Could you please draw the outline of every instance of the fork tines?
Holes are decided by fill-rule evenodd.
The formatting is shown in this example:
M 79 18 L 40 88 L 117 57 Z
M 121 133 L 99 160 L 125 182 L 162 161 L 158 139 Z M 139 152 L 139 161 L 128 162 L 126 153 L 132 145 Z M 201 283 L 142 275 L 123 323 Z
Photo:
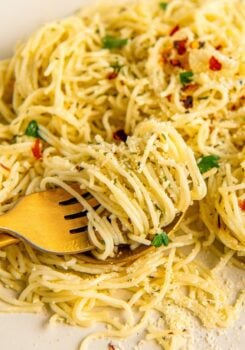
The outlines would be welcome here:
M 70 198 L 70 199 L 59 202 L 59 205 L 64 206 L 76 204 L 78 203 L 78 200 L 75 198 L 74 197 Z M 85 199 L 89 199 L 93 197 L 91 195 L 88 191 L 87 193 L 85 193 L 81 196 Z
M 72 220 L 77 218 L 84 217 L 87 215 L 88 211 L 86 210 L 72 214 L 66 215 L 64 218 L 67 220 Z M 92 208 L 95 210 L 97 210 L 100 206 L 100 204 L 99 204 L 94 207 Z
M 88 231 L 88 226 L 82 226 L 84 227 L 75 228 L 77 229 L 72 229 L 69 231 L 71 235 L 72 234 L 83 233 Z
M 88 212 L 88 210 L 83 210 L 78 212 L 70 214 L 64 216 L 65 220 L 72 220 L 80 218 L 85 218 Z M 80 202 L 75 198 L 73 197 L 66 200 L 62 201 L 59 202 L 59 205 L 64 206 L 71 206 L 75 204 L 77 204 Z M 88 227 L 86 224 L 83 226 L 79 227 L 69 230 L 70 234 L 74 234 L 83 233 L 88 231 Z M 82 197 L 87 200 L 93 199 L 93 198 L 89 192 L 82 194 Z M 96 210 L 100 207 L 100 204 L 98 204 L 93 206 L 93 209 Z

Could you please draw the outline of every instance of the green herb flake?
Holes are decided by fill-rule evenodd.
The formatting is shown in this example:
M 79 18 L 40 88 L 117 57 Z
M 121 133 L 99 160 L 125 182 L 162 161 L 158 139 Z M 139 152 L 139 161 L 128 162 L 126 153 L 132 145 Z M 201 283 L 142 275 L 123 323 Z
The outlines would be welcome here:
M 28 125 L 25 131 L 25 135 L 37 138 L 39 137 L 39 130 L 38 123 L 34 120 L 32 120 Z
M 204 96 L 202 97 L 198 97 L 198 100 L 206 100 L 210 97 L 208 96 Z
M 119 73 L 123 66 L 124 65 L 121 65 L 117 62 L 113 63 L 112 62 L 111 66 L 113 69 L 115 73 Z
M 168 246 L 169 242 L 169 239 L 166 233 L 165 232 L 161 232 L 163 233 L 157 234 L 155 235 L 152 241 L 152 245 L 155 247 L 159 247 L 163 245 L 166 246 Z
M 180 73 L 179 76 L 181 84 L 185 85 L 191 83 L 193 79 L 194 74 L 193 73 L 192 71 L 187 71 Z
M 199 169 L 201 173 L 202 174 L 206 172 L 215 167 L 215 168 L 219 168 L 219 164 L 218 162 L 220 158 L 220 157 L 215 155 L 211 155 L 209 156 L 205 156 L 200 159 L 197 164 Z
M 165 11 L 167 9 L 168 3 L 166 2 L 160 2 L 159 6 L 160 6 L 161 9 Z
M 162 138 L 163 138 L 166 142 L 167 138 L 165 134 L 166 133 L 161 133 Z
M 119 49 L 126 45 L 128 43 L 128 39 L 122 39 L 111 36 L 105 36 L 103 39 L 103 48 L 110 49 Z

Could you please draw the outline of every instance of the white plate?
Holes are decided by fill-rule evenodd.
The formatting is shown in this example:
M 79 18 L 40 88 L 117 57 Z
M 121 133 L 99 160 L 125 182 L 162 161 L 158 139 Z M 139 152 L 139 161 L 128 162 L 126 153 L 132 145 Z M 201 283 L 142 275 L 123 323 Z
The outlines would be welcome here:
M 0 0 L 0 58 L 8 56 L 12 53 L 14 47 L 17 42 L 25 37 L 34 30 L 38 28 L 42 24 L 54 19 L 71 14 L 73 12 L 84 4 L 91 3 L 91 0 L 15 0 Z
M 47 316 L 43 315 L 33 315 L 16 314 L 12 315 L 0 315 L 0 350 L 7 350 L 76 350 L 84 336 L 95 330 L 91 329 L 84 330 L 80 328 L 61 325 L 48 325 Z M 91 0 L 6 0 L 0 0 L 0 59 L 11 55 L 16 42 L 22 39 L 45 22 L 70 14 L 82 5 L 86 3 L 91 3 Z M 245 315 L 243 315 L 234 327 L 220 334 L 215 331 L 210 331 L 209 333 L 197 328 L 196 335 L 199 339 L 199 343 L 198 350 L 204 350 L 212 349 L 221 350 L 228 350 L 232 348 L 234 350 L 240 350 L 244 349 L 245 339 L 245 332 L 242 326 L 245 322 Z M 139 338 L 135 337 L 121 344 L 120 349 L 130 350 L 134 347 Z M 108 350 L 109 339 L 97 342 L 93 347 L 102 350 Z M 142 350 L 153 350 L 159 348 L 149 344 L 144 344 L 137 349 Z M 118 344 L 117 340 L 112 343 Z

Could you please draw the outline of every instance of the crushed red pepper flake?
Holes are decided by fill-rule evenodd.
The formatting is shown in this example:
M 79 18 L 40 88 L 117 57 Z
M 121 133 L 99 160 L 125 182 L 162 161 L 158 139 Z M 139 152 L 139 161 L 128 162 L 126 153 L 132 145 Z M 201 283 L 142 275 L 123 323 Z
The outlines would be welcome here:
M 114 71 L 114 72 L 109 73 L 107 76 L 107 77 L 109 80 L 113 80 L 113 79 L 117 78 L 118 74 L 118 73 Z
M 169 52 L 162 52 L 161 57 L 161 59 L 162 63 L 167 64 L 169 62 L 169 58 L 170 54 Z
M 210 70 L 215 71 L 220 71 L 222 68 L 222 64 L 213 56 L 212 56 L 209 61 L 209 66 Z
M 181 69 L 182 66 L 181 61 L 177 59 L 170 59 L 170 61 L 169 61 L 172 66 L 175 67 L 180 67 Z
M 161 57 L 161 63 L 166 64 L 168 63 L 168 56 L 166 54 L 162 54 Z
M 177 25 L 173 28 L 172 29 L 169 34 L 171 36 L 172 36 L 178 31 L 179 31 L 180 28 L 179 25 Z
M 119 141 L 127 142 L 126 141 L 128 136 L 123 129 L 120 129 L 113 133 L 113 136 L 114 140 Z
M 166 96 L 167 99 L 170 103 L 172 99 L 172 97 L 171 93 L 170 95 Z
M 174 46 L 177 51 L 179 55 L 182 55 L 186 53 L 187 49 L 186 44 L 187 46 L 188 39 L 186 38 L 187 39 L 179 40 L 174 41 Z
M 186 96 L 182 101 L 183 103 L 185 108 L 188 109 L 193 107 L 193 97 L 190 95 Z
M 113 346 L 110 342 L 110 344 L 108 344 L 108 350 L 116 350 L 114 344 Z
M 216 50 L 220 50 L 224 47 L 220 44 L 216 46 L 215 48 Z
M 245 200 L 240 200 L 238 203 L 241 210 L 245 211 Z
M 38 160 L 42 157 L 41 142 L 42 141 L 38 138 L 37 138 L 32 148 L 32 152 L 34 157 Z
M 10 168 L 9 168 L 2 163 L 0 163 L 0 166 L 4 169 L 8 171 L 10 171 Z
M 188 84 L 183 86 L 181 89 L 183 92 L 186 92 L 190 93 L 195 91 L 199 88 L 199 84 L 195 83 L 191 84 Z

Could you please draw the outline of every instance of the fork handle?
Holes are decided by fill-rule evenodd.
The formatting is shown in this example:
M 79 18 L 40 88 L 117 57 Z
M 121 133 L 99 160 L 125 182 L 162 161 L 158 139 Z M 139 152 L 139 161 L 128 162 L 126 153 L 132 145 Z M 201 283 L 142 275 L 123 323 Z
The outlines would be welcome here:
M 0 248 L 3 248 L 9 245 L 18 243 L 19 241 L 20 240 L 15 237 L 13 237 L 11 228 L 16 225 L 13 225 L 14 221 L 12 217 L 12 221 L 9 214 L 4 214 L 0 216 Z
M 0 232 L 0 249 L 5 247 L 11 245 L 18 243 L 19 241 L 18 239 L 11 236 L 7 234 Z

